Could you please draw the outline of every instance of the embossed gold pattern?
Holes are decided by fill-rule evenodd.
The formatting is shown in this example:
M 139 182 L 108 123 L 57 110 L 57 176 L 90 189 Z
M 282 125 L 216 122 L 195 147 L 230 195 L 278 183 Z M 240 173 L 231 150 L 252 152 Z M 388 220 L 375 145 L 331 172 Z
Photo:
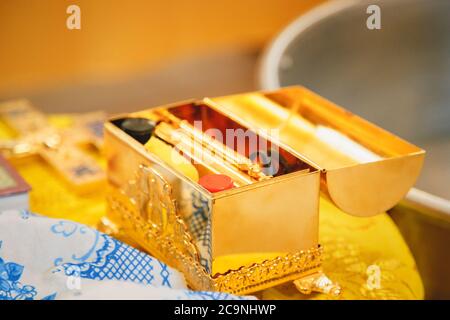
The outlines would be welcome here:
M 292 281 L 306 276 L 310 276 L 320 272 L 321 262 L 321 246 L 309 250 L 291 253 L 248 266 L 243 266 L 236 270 L 231 270 L 225 273 L 212 276 L 201 266 L 198 252 L 187 229 L 183 220 L 176 211 L 176 205 L 171 196 L 172 191 L 169 183 L 154 169 L 142 165 L 137 170 L 136 179 L 129 182 L 126 190 L 119 190 L 111 186 L 108 194 L 108 200 L 112 221 L 126 228 L 126 234 L 130 235 L 140 245 L 157 257 L 183 272 L 189 285 L 193 288 L 199 290 L 213 290 L 239 294 L 244 294 L 256 291 L 288 281 Z M 103 220 L 104 230 L 119 232 L 108 220 Z M 312 283 L 308 286 L 309 292 L 314 291 L 322 292 L 320 287 Z M 304 287 L 310 284 L 305 282 Z
M 215 290 L 229 292 L 237 294 L 244 294 L 248 292 L 252 292 L 282 283 L 288 281 L 292 281 L 309 275 L 318 273 L 321 267 L 321 246 L 307 250 L 274 258 L 260 263 L 256 263 L 248 267 L 242 267 L 237 270 L 231 270 L 225 274 L 219 275 L 214 277 L 215 285 Z M 319 288 L 311 285 L 309 293 Z

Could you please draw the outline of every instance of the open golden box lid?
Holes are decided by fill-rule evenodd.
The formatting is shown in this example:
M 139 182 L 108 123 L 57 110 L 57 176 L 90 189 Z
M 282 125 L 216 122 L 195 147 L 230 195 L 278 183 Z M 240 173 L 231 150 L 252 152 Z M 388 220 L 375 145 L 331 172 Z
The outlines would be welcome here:
M 278 137 L 272 136 L 270 138 L 300 157 L 309 162 L 321 171 L 321 190 L 337 207 L 350 214 L 357 216 L 371 216 L 388 210 L 400 201 L 416 181 L 424 161 L 425 151 L 410 143 L 343 109 L 303 87 L 295 86 L 271 92 L 260 92 L 240 94 L 210 99 L 206 99 L 207 103 L 251 129 L 265 129 L 272 134 L 276 132 Z

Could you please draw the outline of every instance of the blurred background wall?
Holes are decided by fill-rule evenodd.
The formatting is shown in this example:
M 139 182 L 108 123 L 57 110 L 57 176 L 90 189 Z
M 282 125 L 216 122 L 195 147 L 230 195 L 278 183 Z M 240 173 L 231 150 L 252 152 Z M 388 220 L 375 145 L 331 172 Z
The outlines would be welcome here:
M 83 83 L 112 83 L 166 68 L 183 59 L 198 57 L 215 66 L 227 64 L 228 58 L 210 59 L 210 55 L 218 55 L 235 50 L 255 53 L 284 26 L 301 13 L 322 2 L 321 0 L 245 0 L 241 1 L 177 0 L 151 1 L 135 0 L 0 0 L 0 99 L 24 95 L 42 99 L 40 93 L 58 90 Z M 81 7 L 81 30 L 67 30 L 66 25 L 66 9 L 71 3 Z M 197 78 L 202 66 L 205 70 L 212 69 L 198 62 L 186 71 L 197 70 Z M 176 70 L 171 70 L 171 77 L 176 77 Z M 235 68 L 240 69 L 238 60 Z

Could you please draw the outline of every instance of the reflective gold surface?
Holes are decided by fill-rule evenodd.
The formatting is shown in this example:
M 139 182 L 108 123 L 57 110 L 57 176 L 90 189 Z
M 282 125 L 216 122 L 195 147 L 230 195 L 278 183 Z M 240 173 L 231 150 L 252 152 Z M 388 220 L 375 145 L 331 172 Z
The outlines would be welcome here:
M 299 278 L 304 273 L 310 274 L 320 269 L 320 252 L 311 263 L 309 258 L 292 262 L 281 269 L 277 268 L 263 276 L 254 277 L 246 284 L 247 275 L 242 271 L 236 273 L 242 266 L 237 267 L 233 273 L 229 266 L 211 273 L 216 258 L 237 253 L 265 253 L 266 259 L 249 261 L 246 267 L 250 268 L 252 275 L 261 263 L 263 269 L 270 262 L 283 257 L 288 253 L 309 257 L 309 251 L 318 246 L 318 210 L 319 174 L 318 170 L 306 174 L 301 171 L 222 192 L 211 194 L 164 162 L 111 123 L 106 123 L 105 128 L 105 153 L 108 165 L 108 178 L 111 188 L 109 195 L 109 212 L 108 217 L 112 223 L 124 229 L 123 232 L 155 256 L 183 271 L 189 283 L 193 288 L 203 290 L 217 288 L 233 292 L 246 293 L 272 285 Z M 136 172 L 143 166 L 150 168 L 164 179 L 172 188 L 171 196 L 180 205 L 165 218 L 169 223 L 171 215 L 178 214 L 185 219 L 189 219 L 189 209 L 193 204 L 184 205 L 186 193 L 195 194 L 197 198 L 207 199 L 208 203 L 203 214 L 207 214 L 206 228 L 210 228 L 211 235 L 207 240 L 207 253 L 198 244 L 206 240 L 193 236 L 193 243 L 200 255 L 199 260 L 194 256 L 184 253 L 183 241 L 170 240 L 155 233 L 151 233 L 151 229 L 159 220 L 150 212 L 162 203 L 160 199 L 146 199 L 143 205 L 138 198 L 139 193 L 145 193 L 145 189 L 133 187 L 140 185 L 136 178 Z M 168 250 L 173 245 L 182 244 L 178 251 Z M 143 207 L 152 208 L 147 214 L 138 209 Z M 296 195 L 300 190 L 305 195 L 299 199 Z M 299 205 L 303 208 L 302 214 L 298 214 Z M 198 263 L 203 260 L 207 260 L 206 266 Z M 270 199 L 269 205 L 261 199 Z M 130 187 L 135 190 L 130 193 Z
M 311 255 L 318 246 L 319 193 L 321 189 L 339 208 L 354 215 L 368 216 L 383 212 L 397 203 L 413 184 L 421 168 L 424 151 L 353 115 L 301 87 L 294 87 L 267 93 L 254 93 L 168 105 L 133 114 L 119 116 L 105 124 L 105 141 L 109 184 L 109 219 L 140 245 L 156 256 L 184 272 L 189 283 L 195 289 L 216 289 L 239 293 L 247 293 L 297 279 L 296 286 L 306 292 L 310 289 L 335 294 L 340 293 L 340 289 L 320 275 L 320 251 L 311 266 Z M 210 193 L 171 164 L 163 160 L 154 152 L 150 152 L 142 145 L 120 129 L 120 121 L 126 117 L 145 117 L 163 122 L 154 130 L 175 145 L 171 131 L 158 131 L 164 122 L 175 126 L 172 131 L 180 129 L 201 146 L 216 144 L 202 137 L 212 127 L 222 132 L 226 129 L 248 129 L 279 148 L 281 154 L 291 164 L 278 174 L 258 180 L 247 167 L 240 166 L 241 157 L 249 158 L 249 151 L 236 149 L 213 155 L 214 159 L 233 166 L 251 179 L 242 184 L 236 184 L 234 188 L 216 193 Z M 148 192 L 150 196 L 142 200 L 143 189 L 135 188 L 149 183 L 146 179 L 163 181 L 163 186 Z M 187 148 L 183 152 L 202 173 L 217 170 L 203 162 L 197 163 Z M 236 265 L 230 257 L 235 255 L 259 256 Z M 136 173 L 143 169 L 152 171 L 152 176 L 136 181 Z M 261 129 L 278 129 L 279 136 L 271 136 L 271 130 L 260 133 Z M 188 127 L 200 119 L 205 128 Z M 231 152 L 237 152 L 241 154 L 235 157 Z M 280 266 L 272 269 L 268 264 Z
M 326 100 L 303 87 L 290 87 L 273 92 L 261 92 L 221 97 L 212 99 L 221 109 L 244 121 L 250 127 L 273 129 L 278 127 L 280 142 L 315 164 L 322 172 L 322 190 L 339 208 L 353 215 L 362 216 L 374 215 L 389 209 L 399 202 L 416 181 L 422 167 L 425 151 L 407 142 Z

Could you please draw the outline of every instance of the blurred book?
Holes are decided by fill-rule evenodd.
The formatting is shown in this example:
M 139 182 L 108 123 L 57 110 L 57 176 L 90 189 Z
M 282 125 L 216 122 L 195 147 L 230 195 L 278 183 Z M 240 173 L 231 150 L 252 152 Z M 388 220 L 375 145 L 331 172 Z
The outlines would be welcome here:
M 0 211 L 16 209 L 20 210 L 29 209 L 29 192 L 31 188 L 19 174 L 8 162 L 4 157 L 0 155 Z

